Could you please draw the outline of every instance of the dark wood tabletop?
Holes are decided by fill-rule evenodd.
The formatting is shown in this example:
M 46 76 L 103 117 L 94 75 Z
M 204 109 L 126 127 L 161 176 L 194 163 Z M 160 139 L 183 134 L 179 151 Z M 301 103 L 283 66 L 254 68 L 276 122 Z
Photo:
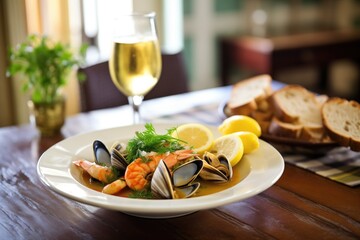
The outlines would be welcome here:
M 102 116 L 108 116 L 119 109 L 110 109 L 105 112 L 101 111 L 73 116 L 67 122 L 62 135 L 51 137 L 40 137 L 32 125 L 28 125 L 0 128 L 0 239 L 360 239 L 360 188 L 346 186 L 311 172 L 286 163 L 284 172 L 280 179 L 271 187 L 259 194 L 244 200 L 213 209 L 199 211 L 186 216 L 164 219 L 149 219 L 130 216 L 120 212 L 86 205 L 66 198 L 56 193 L 43 184 L 37 174 L 36 166 L 40 155 L 54 144 L 71 135 L 79 133 L 84 129 L 91 130 L 99 128 L 99 122 Z M 178 100 L 177 96 L 166 99 L 166 104 L 171 100 Z M 185 96 L 196 96 L 193 93 Z M 223 89 L 218 96 L 222 95 Z

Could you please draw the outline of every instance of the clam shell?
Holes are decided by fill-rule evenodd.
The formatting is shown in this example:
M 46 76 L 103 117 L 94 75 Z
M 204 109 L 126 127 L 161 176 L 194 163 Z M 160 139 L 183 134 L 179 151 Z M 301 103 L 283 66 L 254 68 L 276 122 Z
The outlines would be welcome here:
M 116 168 L 120 170 L 125 171 L 128 165 L 128 164 L 125 158 L 118 150 L 114 148 L 111 152 L 111 165 Z
M 114 142 L 110 149 L 112 150 L 115 149 L 122 155 L 125 157 L 127 155 L 126 148 L 127 147 L 125 143 L 119 141 L 115 141 L 117 142 Z
M 124 171 L 125 171 L 128 165 L 128 163 L 126 159 L 126 146 L 124 143 L 118 142 L 116 142 L 112 145 L 111 150 L 111 165 L 119 170 Z
M 160 161 L 152 177 L 151 184 L 151 189 L 152 193 L 155 198 L 163 198 L 170 199 L 191 197 L 198 189 L 201 183 L 196 183 L 190 184 L 194 181 L 201 171 L 203 167 L 203 161 L 197 159 L 185 163 L 180 166 L 174 170 L 172 174 L 162 159 Z
M 153 174 L 151 181 L 151 190 L 154 198 L 158 198 L 162 199 L 163 198 L 167 199 L 171 199 L 175 198 L 173 190 L 173 188 L 170 171 L 169 170 L 163 160 L 160 160 L 160 161 L 156 169 Z

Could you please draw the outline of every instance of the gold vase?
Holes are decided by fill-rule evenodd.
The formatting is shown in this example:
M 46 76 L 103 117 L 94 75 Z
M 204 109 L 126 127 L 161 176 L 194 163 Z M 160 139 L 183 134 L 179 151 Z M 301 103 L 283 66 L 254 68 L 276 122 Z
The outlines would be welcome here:
M 53 103 L 36 103 L 30 100 L 28 101 L 28 105 L 30 112 L 30 122 L 34 124 L 40 132 L 42 136 L 53 136 L 59 134 L 63 125 L 65 121 L 65 98 L 61 98 Z

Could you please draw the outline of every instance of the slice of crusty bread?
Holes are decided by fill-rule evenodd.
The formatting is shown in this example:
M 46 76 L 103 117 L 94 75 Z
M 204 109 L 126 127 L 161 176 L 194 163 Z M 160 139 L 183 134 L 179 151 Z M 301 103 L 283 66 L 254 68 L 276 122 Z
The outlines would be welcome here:
M 326 138 L 326 135 L 323 127 L 316 126 L 310 127 L 312 126 L 303 126 L 302 124 L 298 124 L 288 123 L 282 121 L 275 117 L 273 117 L 269 125 L 266 133 L 276 136 L 289 138 L 303 140 L 301 141 L 313 142 L 315 143 L 324 142 Z
M 315 128 L 307 127 L 303 127 L 303 128 L 299 137 L 299 139 L 306 141 L 313 142 L 324 142 L 325 138 L 326 140 L 326 135 L 323 127 L 313 127 Z
M 324 103 L 321 112 L 324 125 L 330 137 L 335 141 L 344 146 L 348 146 L 354 151 L 360 151 L 360 103 L 353 101 L 348 101 L 344 99 L 338 98 L 331 98 L 326 102 Z
M 303 126 L 299 124 L 295 124 L 283 122 L 276 117 L 273 117 L 268 128 L 268 133 L 275 136 L 290 138 L 297 139 L 300 137 Z
M 322 127 L 321 108 L 321 104 L 317 100 L 315 94 L 309 91 L 303 87 L 298 85 L 288 85 L 272 94 L 271 101 L 275 116 L 282 121 L 295 124 L 300 124 L 304 126 L 317 127 Z
M 258 103 L 262 100 L 267 98 L 272 92 L 271 84 L 272 78 L 268 75 L 258 75 L 260 76 L 253 77 L 239 82 L 235 84 L 232 89 L 230 98 L 228 102 L 227 106 L 230 112 L 234 115 L 250 115 L 250 113 L 258 108 Z

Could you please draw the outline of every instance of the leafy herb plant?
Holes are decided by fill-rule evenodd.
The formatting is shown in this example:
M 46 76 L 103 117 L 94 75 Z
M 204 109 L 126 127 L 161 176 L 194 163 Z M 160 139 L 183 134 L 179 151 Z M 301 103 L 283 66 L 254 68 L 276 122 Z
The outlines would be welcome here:
M 7 73 L 8 76 L 12 76 L 18 74 L 23 74 L 27 79 L 23 85 L 23 90 L 30 92 L 32 100 L 37 103 L 54 103 L 59 98 L 60 94 L 59 90 L 66 85 L 68 76 L 74 66 L 79 66 L 83 61 L 87 47 L 84 44 L 80 49 L 79 54 L 75 55 L 70 49 L 70 47 L 59 42 L 55 43 L 45 36 L 29 35 L 25 42 L 24 42 L 9 50 L 10 64 Z

